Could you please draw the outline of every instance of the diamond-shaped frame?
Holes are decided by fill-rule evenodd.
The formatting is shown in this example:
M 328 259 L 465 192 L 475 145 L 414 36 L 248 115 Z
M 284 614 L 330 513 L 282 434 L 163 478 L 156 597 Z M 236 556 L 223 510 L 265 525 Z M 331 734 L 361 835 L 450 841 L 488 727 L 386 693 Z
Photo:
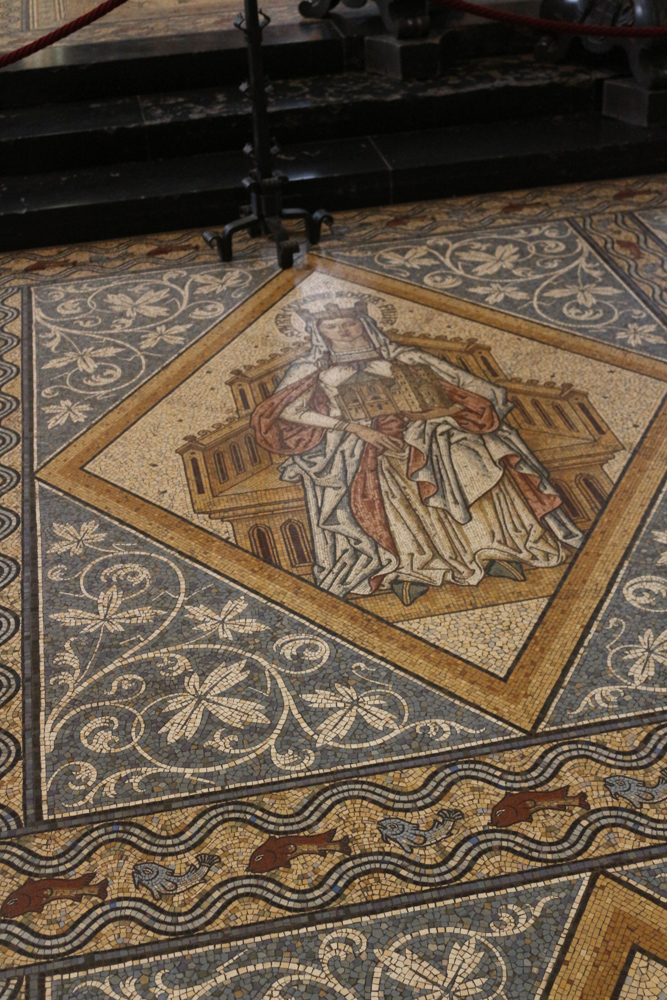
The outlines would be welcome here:
M 667 364 L 584 339 L 493 310 L 330 261 L 316 260 L 299 271 L 283 272 L 207 334 L 40 468 L 38 478 L 71 496 L 301 616 L 369 652 L 524 731 L 530 731 L 557 688 L 567 666 L 635 534 L 667 469 L 667 402 L 661 404 L 576 558 L 569 565 L 532 635 L 505 678 L 498 677 L 317 588 L 310 583 L 263 562 L 247 552 L 175 514 L 87 471 L 89 463 L 133 424 L 315 271 L 577 354 L 667 383 Z

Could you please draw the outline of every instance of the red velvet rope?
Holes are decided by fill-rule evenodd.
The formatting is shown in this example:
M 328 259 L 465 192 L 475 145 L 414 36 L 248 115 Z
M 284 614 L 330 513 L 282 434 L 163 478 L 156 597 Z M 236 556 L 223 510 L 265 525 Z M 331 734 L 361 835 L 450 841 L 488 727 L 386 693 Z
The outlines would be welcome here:
M 127 0 L 107 0 L 86 14 L 68 23 L 63 25 L 46 35 L 14 51 L 0 57 L 0 69 L 17 62 L 53 44 L 97 20 L 127 2 Z
M 485 18 L 504 22 L 529 28 L 546 33 L 578 35 L 619 38 L 667 37 L 667 26 L 657 27 L 630 27 L 582 24 L 564 21 L 535 18 L 495 9 L 462 0 L 431 0 L 431 2 Z

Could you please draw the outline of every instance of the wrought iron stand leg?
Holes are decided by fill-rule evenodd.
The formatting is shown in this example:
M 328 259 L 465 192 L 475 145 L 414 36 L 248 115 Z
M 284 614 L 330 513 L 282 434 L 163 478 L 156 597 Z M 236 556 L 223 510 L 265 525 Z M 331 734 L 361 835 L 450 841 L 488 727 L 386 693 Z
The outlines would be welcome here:
M 276 244 L 277 257 L 279 265 L 283 270 L 292 267 L 294 254 L 298 253 L 299 249 L 299 245 L 298 241 L 290 237 L 288 233 L 278 217 L 271 217 L 266 219 L 266 224 Z
M 228 262 L 233 258 L 232 240 L 234 233 L 245 228 L 252 237 L 268 233 L 275 240 L 279 264 L 284 269 L 292 266 L 294 254 L 299 250 L 298 240 L 292 239 L 281 222 L 281 218 L 304 218 L 308 242 L 314 244 L 319 242 L 322 222 L 333 223 L 331 215 L 323 209 L 313 214 L 304 209 L 298 208 L 283 209 L 283 190 L 289 179 L 274 168 L 274 158 L 277 148 L 271 141 L 269 127 L 267 89 L 263 71 L 261 45 L 263 29 L 270 23 L 270 19 L 258 9 L 258 0 L 244 0 L 245 15 L 238 15 L 235 24 L 245 33 L 248 49 L 249 81 L 246 89 L 252 101 L 253 133 L 253 146 L 247 148 L 254 160 L 254 167 L 250 176 L 243 181 L 243 186 L 250 192 L 251 204 L 241 207 L 241 217 L 225 226 L 221 234 L 206 232 L 203 237 L 211 247 L 216 249 L 221 260 Z
M 213 233 L 209 231 L 203 232 L 203 237 L 207 244 L 216 250 L 222 262 L 229 262 L 233 259 L 232 238 L 235 232 L 246 228 L 251 235 L 258 235 L 262 232 L 258 220 L 253 214 L 239 219 L 225 226 L 221 234 Z
M 319 210 L 312 215 L 308 210 L 296 207 L 292 208 L 283 209 L 281 213 L 281 218 L 300 218 L 304 220 L 306 232 L 307 240 L 309 244 L 314 245 L 318 244 L 320 240 L 322 222 L 326 222 L 329 226 L 333 226 L 333 217 L 325 210 Z

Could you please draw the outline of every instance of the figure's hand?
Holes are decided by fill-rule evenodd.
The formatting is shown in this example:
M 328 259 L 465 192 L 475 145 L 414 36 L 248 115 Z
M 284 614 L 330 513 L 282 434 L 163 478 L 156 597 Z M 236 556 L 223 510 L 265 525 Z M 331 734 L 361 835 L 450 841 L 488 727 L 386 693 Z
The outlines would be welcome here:
M 429 420 L 452 416 L 464 409 L 459 405 L 454 405 L 447 407 L 445 406 L 435 407 L 429 410 L 423 411 L 405 412 L 404 415 L 408 421 Z
M 392 453 L 399 454 L 405 450 L 405 444 L 402 439 L 396 438 L 364 425 L 352 422 L 347 425 L 347 430 L 373 446 Z

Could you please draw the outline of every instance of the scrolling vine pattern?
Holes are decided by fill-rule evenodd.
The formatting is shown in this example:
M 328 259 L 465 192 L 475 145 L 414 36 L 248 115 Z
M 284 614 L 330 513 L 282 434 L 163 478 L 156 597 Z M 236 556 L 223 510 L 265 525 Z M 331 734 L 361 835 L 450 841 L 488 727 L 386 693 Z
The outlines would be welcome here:
M 221 274 L 219 267 L 178 268 L 138 280 L 94 279 L 41 287 L 34 290 L 34 319 L 36 344 L 37 418 L 37 439 L 45 455 L 53 452 L 209 329 L 274 271 L 271 265 L 259 259 L 238 264 Z
M 260 603 L 224 582 L 129 534 L 113 541 L 110 522 L 53 520 L 46 545 L 45 602 L 51 635 L 45 677 L 45 710 L 42 733 L 47 798 L 52 811 L 65 812 L 256 782 L 260 774 L 283 778 L 382 755 L 437 748 L 495 734 L 493 724 L 443 697 L 434 705 L 433 693 L 274 608 Z
M 667 620 L 662 619 L 667 613 L 667 495 L 664 490 L 655 504 L 642 533 L 620 573 L 573 667 L 551 715 L 549 723 L 558 725 L 573 718 L 587 720 L 663 709 L 667 701 Z
M 656 636 L 654 627 L 648 627 L 642 632 L 635 629 L 633 638 L 628 641 L 621 641 L 629 630 L 627 620 L 617 617 L 611 617 L 604 628 L 613 632 L 612 640 L 606 644 L 607 656 L 607 672 L 614 682 L 596 687 L 585 696 L 579 705 L 571 714 L 575 716 L 597 709 L 616 710 L 622 701 L 628 703 L 633 700 L 633 696 L 640 693 L 658 697 L 658 702 L 662 702 L 667 694 L 667 629 L 663 629 Z M 667 614 L 667 578 L 650 575 L 633 578 L 623 588 L 622 592 L 624 600 L 635 609 L 654 614 Z M 654 532 L 665 537 L 663 541 L 667 542 L 667 532 Z
M 531 935 L 540 936 L 543 912 L 565 903 L 569 911 L 571 901 L 557 884 L 555 893 L 531 893 L 531 903 L 513 894 L 487 905 L 488 916 L 480 918 L 479 912 L 468 927 L 448 908 L 433 907 L 410 914 L 410 921 L 396 916 L 385 918 L 385 931 L 371 923 L 342 926 L 319 934 L 305 952 L 291 948 L 289 938 L 283 939 L 277 949 L 262 947 L 263 958 L 258 961 L 256 945 L 252 943 L 235 949 L 231 957 L 209 954 L 206 975 L 190 986 L 171 964 L 161 964 L 149 976 L 136 974 L 134 969 L 93 974 L 72 987 L 68 996 L 117 1000 L 135 997 L 147 1000 L 205 1000 L 235 996 L 250 984 L 258 1000 L 286 997 L 314 998 L 324 996 L 345 1000 L 387 1000 L 399 997 L 408 1000 L 426 995 L 445 1000 L 474 996 L 482 1000 L 509 1000 L 514 997 L 512 967 Z M 463 910 L 473 909 L 475 903 L 463 903 Z M 542 968 L 532 968 L 533 975 L 543 973 Z
M 568 222 L 560 221 L 482 233 L 473 237 L 461 235 L 432 237 L 419 243 L 395 243 L 370 252 L 366 247 L 349 250 L 336 250 L 334 256 L 351 263 L 356 262 L 437 291 L 446 292 L 543 323 L 660 357 L 667 353 L 667 330 L 662 322 L 614 275 Z

